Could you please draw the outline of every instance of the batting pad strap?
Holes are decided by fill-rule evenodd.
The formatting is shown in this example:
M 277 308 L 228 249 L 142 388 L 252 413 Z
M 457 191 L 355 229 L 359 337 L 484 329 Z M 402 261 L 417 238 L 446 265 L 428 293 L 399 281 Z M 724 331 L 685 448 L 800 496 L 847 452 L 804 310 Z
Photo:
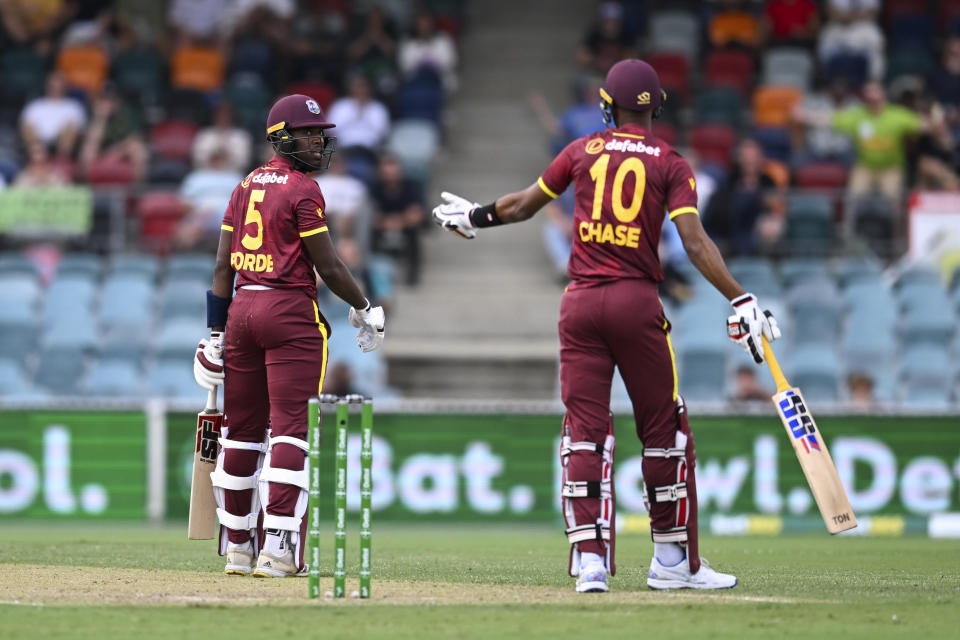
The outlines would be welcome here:
M 649 497 L 651 502 L 675 502 L 681 499 L 687 498 L 687 482 L 681 482 L 675 484 L 656 487 L 651 491 Z
M 302 518 L 296 517 L 281 516 L 269 514 L 265 514 L 263 520 L 263 529 L 278 529 L 288 531 L 294 531 L 299 532 L 301 526 Z
M 269 445 L 271 448 L 276 444 L 288 444 L 299 448 L 305 452 L 309 452 L 309 445 L 307 441 L 289 436 L 277 436 L 269 438 Z
M 608 480 L 604 481 L 567 481 L 563 483 L 562 493 L 563 497 L 572 498 L 600 498 L 607 499 L 611 497 L 611 482 Z
M 265 466 L 260 475 L 260 481 L 286 484 L 297 486 L 305 490 L 309 489 L 309 470 L 305 468 L 299 471 L 269 466 Z M 278 529 L 283 527 L 274 527 Z
M 572 544 L 588 541 L 610 541 L 610 530 L 609 525 L 604 525 L 599 522 L 598 523 L 572 527 L 565 530 L 568 540 Z
M 688 539 L 687 531 L 686 527 L 675 527 L 663 530 L 651 529 L 651 536 L 654 543 L 685 543 Z
M 244 477 L 231 475 L 225 472 L 223 468 L 218 466 L 210 475 L 212 486 L 230 490 L 244 490 L 257 488 L 257 475 Z
M 259 512 L 252 513 L 242 516 L 235 515 L 228 512 L 225 509 L 219 508 L 216 511 L 218 519 L 221 525 L 227 528 L 240 531 L 247 531 L 256 528 Z
M 595 453 L 602 456 L 605 462 L 612 464 L 613 460 L 613 450 L 614 442 L 613 437 L 608 435 L 603 443 L 598 443 L 586 441 L 572 442 L 568 436 L 563 438 L 560 455 L 565 458 L 575 452 L 586 452 Z
M 236 449 L 257 451 L 262 453 L 264 450 L 263 442 L 248 442 L 228 439 L 221 436 L 218 440 L 220 446 L 224 449 Z
M 662 458 L 684 458 L 686 454 L 685 448 L 644 448 L 643 453 L 643 457 Z

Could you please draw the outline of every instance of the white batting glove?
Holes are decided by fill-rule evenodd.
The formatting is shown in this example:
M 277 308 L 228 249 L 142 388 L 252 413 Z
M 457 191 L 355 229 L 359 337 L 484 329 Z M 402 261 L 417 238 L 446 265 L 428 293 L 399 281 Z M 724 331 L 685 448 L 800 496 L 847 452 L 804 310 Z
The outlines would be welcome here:
M 209 339 L 202 339 L 199 343 L 195 353 L 194 364 L 194 376 L 197 384 L 208 391 L 217 386 L 223 385 L 224 379 L 223 348 L 224 332 L 211 332 Z
M 367 308 L 362 310 L 351 308 L 348 315 L 351 325 L 360 329 L 357 336 L 358 346 L 365 352 L 369 352 L 378 348 L 383 341 L 384 335 L 385 316 L 382 306 L 372 307 L 368 301 Z
M 432 212 L 433 221 L 440 226 L 463 238 L 470 239 L 476 237 L 476 229 L 469 220 L 469 215 L 472 210 L 480 207 L 479 203 L 469 201 L 457 195 L 443 191 L 440 196 L 447 202 L 434 208 Z
M 758 365 L 764 361 L 761 336 L 765 337 L 771 343 L 782 336 L 777 322 L 772 313 L 768 310 L 761 311 L 756 298 L 753 294 L 747 293 L 731 301 L 735 314 L 728 317 L 727 322 L 728 334 L 731 340 L 742 346 L 753 358 Z

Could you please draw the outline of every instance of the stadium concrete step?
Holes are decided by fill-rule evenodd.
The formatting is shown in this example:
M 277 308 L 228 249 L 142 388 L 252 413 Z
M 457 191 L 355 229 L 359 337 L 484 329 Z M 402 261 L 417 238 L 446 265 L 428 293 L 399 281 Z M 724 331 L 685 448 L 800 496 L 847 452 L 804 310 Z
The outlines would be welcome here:
M 562 287 L 554 274 L 544 248 L 543 227 L 547 220 L 537 218 L 522 224 L 486 230 L 469 242 L 437 229 L 424 235 L 422 280 L 416 289 L 401 285 L 388 325 L 384 351 L 389 362 L 389 382 L 410 397 L 442 397 L 551 399 L 555 395 L 558 346 L 557 323 Z M 529 91 L 541 92 L 558 113 L 570 103 L 575 50 L 592 17 L 593 3 L 559 3 L 546 12 L 543 3 L 527 0 L 492 0 L 470 4 L 469 29 L 463 34 L 459 91 L 447 106 L 444 147 L 436 158 L 427 192 L 428 209 L 439 203 L 443 189 L 485 204 L 505 193 L 522 190 L 534 182 L 550 161 L 547 138 L 527 102 Z

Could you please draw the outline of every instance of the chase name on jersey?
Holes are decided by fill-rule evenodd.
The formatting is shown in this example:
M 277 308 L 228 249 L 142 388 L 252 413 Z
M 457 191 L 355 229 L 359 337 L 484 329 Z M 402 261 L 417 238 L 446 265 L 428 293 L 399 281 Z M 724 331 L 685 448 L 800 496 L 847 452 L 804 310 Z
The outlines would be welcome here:
M 616 151 L 642 153 L 656 157 L 661 156 L 661 148 L 658 146 L 647 146 L 642 141 L 614 140 L 610 140 L 603 148 L 608 151 Z

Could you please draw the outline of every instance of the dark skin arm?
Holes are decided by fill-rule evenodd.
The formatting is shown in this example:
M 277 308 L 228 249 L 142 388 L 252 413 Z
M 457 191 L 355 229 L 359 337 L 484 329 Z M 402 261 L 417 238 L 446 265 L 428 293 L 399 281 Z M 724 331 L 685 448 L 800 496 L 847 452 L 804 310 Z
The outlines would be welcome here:
M 211 290 L 214 295 L 223 298 L 232 298 L 235 274 L 230 264 L 230 253 L 233 231 L 221 230 L 216 259 Z M 223 332 L 224 326 L 213 326 L 210 331 Z
M 305 237 L 302 239 L 318 273 L 330 290 L 336 295 L 357 309 L 365 309 L 367 305 L 367 300 L 350 271 L 340 259 L 335 250 L 328 233 L 324 232 Z
M 506 224 L 520 222 L 527 220 L 553 199 L 543 191 L 538 184 L 534 183 L 523 191 L 512 193 L 502 196 L 495 201 L 495 210 L 501 221 Z
M 692 263 L 714 287 L 715 286 L 729 301 L 746 293 L 730 273 L 719 251 L 702 226 L 699 215 L 688 213 L 677 216 L 674 220 L 687 254 Z

